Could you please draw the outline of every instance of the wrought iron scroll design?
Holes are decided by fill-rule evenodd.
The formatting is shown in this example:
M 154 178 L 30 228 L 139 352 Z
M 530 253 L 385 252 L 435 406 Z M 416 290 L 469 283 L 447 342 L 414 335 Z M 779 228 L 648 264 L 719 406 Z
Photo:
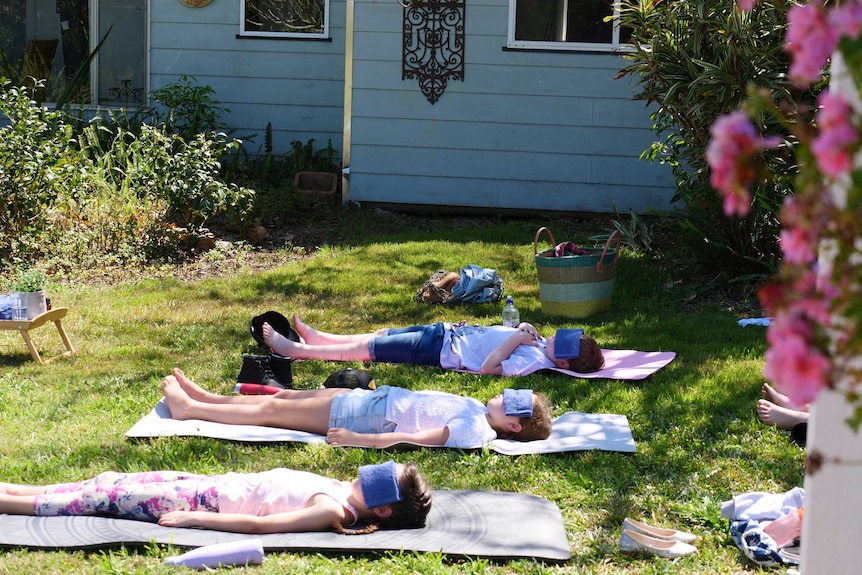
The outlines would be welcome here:
M 421 91 L 432 105 L 442 96 L 450 79 L 464 81 L 465 0 L 413 0 L 403 10 L 403 35 L 402 80 L 411 79 L 418 79 Z

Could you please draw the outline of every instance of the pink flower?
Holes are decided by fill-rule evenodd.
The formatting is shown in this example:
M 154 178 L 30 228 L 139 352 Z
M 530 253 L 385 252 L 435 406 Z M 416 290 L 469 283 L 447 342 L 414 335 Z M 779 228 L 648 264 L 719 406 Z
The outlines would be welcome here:
M 819 392 L 827 386 L 830 367 L 830 361 L 818 350 L 812 350 L 805 346 L 798 340 L 789 340 L 777 345 L 770 346 L 765 355 L 764 376 L 775 384 L 778 389 L 787 395 L 795 405 L 802 406 L 813 402 Z
M 812 330 L 810 324 L 796 312 L 784 312 L 777 314 L 767 331 L 769 346 L 765 356 L 764 376 L 775 383 L 778 388 L 789 397 L 794 404 L 801 406 L 813 401 L 821 389 L 827 386 L 831 363 L 812 343 Z
M 826 175 L 832 178 L 836 178 L 850 170 L 852 166 L 851 152 L 850 148 L 856 141 L 858 136 L 855 128 L 851 121 L 851 109 L 844 97 L 827 91 L 822 93 L 817 99 L 820 106 L 817 116 L 819 128 L 819 134 L 813 141 L 811 147 L 819 168 Z
M 785 262 L 796 265 L 804 265 L 810 263 L 815 259 L 815 255 L 811 246 L 811 240 L 806 231 L 798 227 L 781 229 L 779 242 L 781 247 Z
M 828 24 L 832 29 L 839 39 L 842 37 L 854 38 L 858 35 L 862 18 L 862 5 L 857 1 L 845 2 L 838 6 L 832 7 L 827 15 Z
M 819 79 L 822 70 L 837 44 L 839 35 L 829 24 L 820 2 L 814 1 L 806 4 L 795 5 L 790 8 L 787 15 L 788 25 L 784 48 L 793 57 L 789 72 L 792 79 L 801 86 L 806 86 Z
M 707 148 L 705 155 L 711 171 L 710 182 L 724 197 L 724 211 L 728 216 L 736 214 L 743 217 L 749 213 L 751 200 L 748 189 L 756 174 L 749 161 L 763 149 L 775 147 L 780 143 L 780 138 L 763 138 L 759 136 L 754 126 L 743 111 L 739 110 L 718 118 L 711 128 L 712 138 Z
M 737 3 L 741 11 L 749 11 L 753 9 L 758 0 L 737 0 Z

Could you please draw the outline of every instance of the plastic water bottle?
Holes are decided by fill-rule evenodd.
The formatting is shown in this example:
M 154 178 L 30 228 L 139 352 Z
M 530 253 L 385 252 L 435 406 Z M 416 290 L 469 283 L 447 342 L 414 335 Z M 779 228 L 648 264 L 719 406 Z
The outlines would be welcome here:
M 512 296 L 507 296 L 506 304 L 502 312 L 503 325 L 509 327 L 516 327 L 520 324 L 519 311 L 514 305 Z

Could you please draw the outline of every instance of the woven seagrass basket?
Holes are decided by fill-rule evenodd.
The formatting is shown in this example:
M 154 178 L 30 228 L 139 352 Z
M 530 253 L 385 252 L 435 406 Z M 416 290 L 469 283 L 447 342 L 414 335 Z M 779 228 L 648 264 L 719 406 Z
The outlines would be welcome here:
M 555 257 L 553 247 L 557 245 L 550 230 L 542 226 L 537 232 L 534 241 L 534 250 L 541 306 L 544 314 L 578 318 L 584 317 L 610 309 L 611 305 L 620 241 L 619 231 L 612 232 L 603 248 L 583 248 L 588 255 L 579 255 Z M 543 232 L 549 236 L 552 248 L 541 252 L 537 251 L 540 237 Z M 610 247 L 615 239 L 615 246 Z

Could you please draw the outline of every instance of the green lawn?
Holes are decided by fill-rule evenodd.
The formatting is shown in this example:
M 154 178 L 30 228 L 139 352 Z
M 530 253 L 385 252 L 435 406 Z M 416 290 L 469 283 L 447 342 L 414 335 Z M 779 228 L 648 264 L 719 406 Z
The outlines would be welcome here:
M 209 473 L 290 466 L 348 478 L 358 465 L 391 459 L 416 461 L 434 489 L 510 490 L 552 499 L 561 509 L 574 558 L 565 565 L 544 565 L 531 561 L 495 563 L 449 559 L 435 554 L 394 553 L 381 556 L 332 556 L 284 553 L 268 555 L 264 565 L 234 570 L 243 573 L 598 573 L 759 573 L 734 547 L 719 513 L 719 502 L 745 491 L 783 491 L 802 484 L 804 452 L 790 443 L 785 433 L 758 423 L 753 409 L 760 392 L 765 330 L 761 327 L 738 327 L 737 320 L 749 312 L 740 304 L 713 297 L 701 285 L 679 280 L 676 258 L 657 259 L 626 247 L 620 257 L 612 310 L 580 321 L 542 315 L 533 259 L 533 234 L 546 220 L 487 220 L 475 225 L 448 226 L 432 219 L 392 218 L 380 235 L 365 234 L 361 220 L 341 234 L 343 241 L 322 246 L 310 257 L 255 271 L 246 270 L 197 281 L 172 278 L 131 280 L 105 285 L 56 284 L 49 291 L 54 305 L 71 308 L 64 325 L 79 353 L 42 367 L 32 362 L 18 334 L 0 331 L 0 480 L 37 483 L 75 480 L 106 470 L 182 469 Z M 498 324 L 502 303 L 457 307 L 435 307 L 413 302 L 412 294 L 436 268 L 456 270 L 470 263 L 497 269 L 525 320 L 549 335 L 558 327 L 584 326 L 604 347 L 678 352 L 673 363 L 642 382 L 574 379 L 561 375 L 533 375 L 525 380 L 440 372 L 433 369 L 379 364 L 371 367 L 380 382 L 417 389 L 435 389 L 471 395 L 485 401 L 505 387 L 528 385 L 549 395 L 557 415 L 569 410 L 626 414 L 637 444 L 637 453 L 584 452 L 518 457 L 440 449 L 387 452 L 296 444 L 257 446 L 197 438 L 128 441 L 123 434 L 160 399 L 160 380 L 175 365 L 210 390 L 230 394 L 244 354 L 259 352 L 247 329 L 250 317 L 269 309 L 301 314 L 311 325 L 336 333 L 446 320 Z M 160 562 L 177 549 L 150 547 L 88 552 L 0 551 L 0 573 L 164 573 L 176 571 Z M 621 522 L 628 516 L 701 534 L 698 554 L 675 562 L 622 555 L 617 547 Z M 313 388 L 342 364 L 310 361 L 294 364 L 295 385 Z M 583 243 L 593 232 L 576 220 L 554 219 L 554 236 Z M 63 350 L 55 331 L 46 326 L 33 333 L 46 358 Z M 512 538 L 518 538 L 518 517 L 512 517 Z

